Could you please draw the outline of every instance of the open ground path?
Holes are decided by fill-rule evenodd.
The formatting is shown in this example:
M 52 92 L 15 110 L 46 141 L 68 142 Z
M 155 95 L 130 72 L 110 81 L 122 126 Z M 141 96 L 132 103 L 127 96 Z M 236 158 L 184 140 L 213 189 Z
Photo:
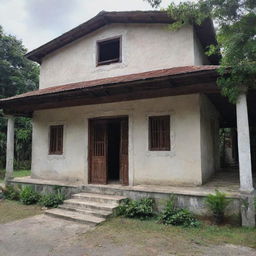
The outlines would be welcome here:
M 183 239 L 178 232 L 170 236 L 169 231 L 165 227 L 160 228 L 161 225 L 149 223 L 142 223 L 140 226 L 136 221 L 117 218 L 109 221 L 102 225 L 95 228 L 80 224 L 64 220 L 56 219 L 42 214 L 21 220 L 15 221 L 0 225 L 1 234 L 0 239 L 0 256 L 71 256 L 136 256 L 144 255 L 151 256 L 156 256 L 187 255 L 191 256 L 195 255 L 220 256 L 256 256 L 256 250 L 251 248 L 222 243 L 217 245 L 211 244 L 206 244 L 203 240 L 184 237 Z

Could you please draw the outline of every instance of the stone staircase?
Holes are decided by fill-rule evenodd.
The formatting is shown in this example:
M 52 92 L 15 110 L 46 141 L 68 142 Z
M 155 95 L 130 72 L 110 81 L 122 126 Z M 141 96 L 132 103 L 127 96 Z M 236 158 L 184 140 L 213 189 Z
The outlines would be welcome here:
M 115 210 L 118 206 L 121 201 L 125 199 L 125 197 L 115 195 L 111 195 L 91 193 L 80 193 L 72 195 L 71 199 L 65 200 L 64 203 L 55 209 L 50 209 L 45 211 L 45 214 L 49 215 L 53 217 L 61 218 L 78 222 L 93 226 L 101 223 L 106 220 L 106 218 L 114 214 Z

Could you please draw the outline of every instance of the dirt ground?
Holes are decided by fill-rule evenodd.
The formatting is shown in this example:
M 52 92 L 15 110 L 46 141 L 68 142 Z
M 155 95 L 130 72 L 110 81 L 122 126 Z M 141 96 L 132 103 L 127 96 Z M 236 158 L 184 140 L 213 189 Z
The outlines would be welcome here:
M 88 226 L 43 215 L 36 216 L 4 224 L 0 224 L 0 255 L 7 256 L 71 256 L 138 256 L 142 255 L 153 256 L 165 256 L 178 255 L 197 256 L 201 255 L 210 256 L 256 256 L 256 250 L 251 248 L 238 245 L 234 245 L 221 241 L 226 235 L 228 240 L 228 235 L 223 234 L 220 240 L 213 240 L 210 236 L 205 239 L 205 234 L 200 235 L 196 232 L 192 232 L 188 230 L 165 227 L 161 225 L 149 222 L 142 222 L 118 218 L 112 219 L 94 229 Z M 246 232 L 246 236 L 243 235 L 241 242 L 237 241 L 238 244 L 243 244 L 242 240 L 256 233 L 253 231 Z M 211 238 L 211 243 L 208 242 Z M 254 243 L 254 240 L 249 241 Z M 233 237 L 233 241 L 236 242 Z

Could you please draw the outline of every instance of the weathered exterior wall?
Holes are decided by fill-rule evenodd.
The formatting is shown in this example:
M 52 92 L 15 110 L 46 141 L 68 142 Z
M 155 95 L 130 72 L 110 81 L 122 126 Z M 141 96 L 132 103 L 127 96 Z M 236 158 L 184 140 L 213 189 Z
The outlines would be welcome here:
M 206 65 L 210 64 L 210 63 L 206 55 L 205 54 L 201 44 L 198 38 L 195 33 L 194 31 L 194 61 L 194 65 Z
M 218 137 L 219 127 L 219 115 L 216 109 L 213 105 L 205 95 L 200 95 L 200 108 L 201 116 L 200 120 L 201 128 L 201 152 L 202 174 L 202 182 L 204 183 L 213 175 L 215 171 L 219 169 L 220 165 L 219 141 L 219 135 Z
M 200 122 L 200 95 L 195 94 L 181 96 L 169 97 L 114 103 L 47 110 L 38 111 L 34 112 L 33 123 L 32 164 L 32 177 L 46 179 L 76 181 L 76 180 L 83 181 L 86 185 L 88 178 L 88 119 L 103 116 L 116 116 L 125 115 L 129 116 L 129 181 L 130 185 L 141 184 L 192 184 L 197 185 L 201 184 Z M 148 151 L 148 116 L 155 115 L 162 115 L 165 114 L 171 114 L 171 151 Z M 49 140 L 48 136 L 49 126 L 53 124 L 64 124 L 64 152 L 63 156 L 58 156 L 48 155 L 48 146 Z
M 159 24 L 111 24 L 100 29 L 50 54 L 43 59 L 40 72 L 40 88 L 45 88 L 57 85 L 109 77 L 142 72 L 166 68 L 181 66 L 206 64 L 205 58 L 199 42 L 194 35 L 193 28 L 189 26 L 181 29 L 175 32 L 168 29 L 167 25 Z M 122 36 L 122 62 L 96 67 L 96 41 L 99 40 L 111 38 L 117 36 Z

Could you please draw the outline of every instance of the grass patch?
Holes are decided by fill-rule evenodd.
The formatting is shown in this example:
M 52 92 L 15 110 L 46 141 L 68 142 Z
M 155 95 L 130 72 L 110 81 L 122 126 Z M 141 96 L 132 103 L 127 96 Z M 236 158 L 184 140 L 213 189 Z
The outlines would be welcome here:
M 96 246 L 103 243 L 102 241 L 108 241 L 112 244 L 120 246 L 125 246 L 131 244 L 136 248 L 140 248 L 144 250 L 149 249 L 159 253 L 162 252 L 163 247 L 169 252 L 175 254 L 176 252 L 183 253 L 187 253 L 195 250 L 195 246 L 200 245 L 206 246 L 213 245 L 222 245 L 226 243 L 256 248 L 256 229 L 251 229 L 239 227 L 219 226 L 221 227 L 203 224 L 198 228 L 188 228 L 173 226 L 168 226 L 160 224 L 153 220 L 139 221 L 141 220 L 122 218 L 113 218 L 106 222 L 102 225 L 97 227 L 94 231 L 89 232 L 82 237 L 86 240 L 86 243 L 92 243 L 92 245 Z
M 31 170 L 15 170 L 14 172 L 14 176 L 15 178 L 18 177 L 30 176 L 31 174 Z M 0 183 L 4 183 L 4 179 L 0 179 Z
M 2 200 L 1 202 L 0 200 L 0 224 L 1 224 L 21 219 L 40 214 L 42 213 L 41 207 L 37 205 L 32 205 L 28 206 L 24 205 L 19 202 L 6 200 Z

